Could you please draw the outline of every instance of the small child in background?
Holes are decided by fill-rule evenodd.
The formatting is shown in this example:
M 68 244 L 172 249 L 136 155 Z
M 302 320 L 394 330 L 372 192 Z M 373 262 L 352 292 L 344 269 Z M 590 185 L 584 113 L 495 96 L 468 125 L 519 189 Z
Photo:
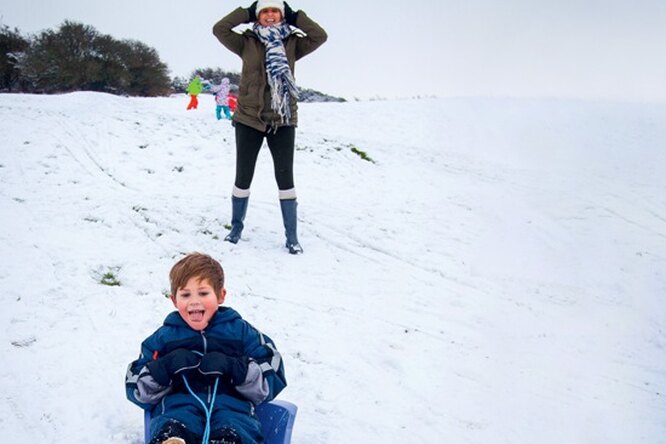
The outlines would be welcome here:
M 238 97 L 236 92 L 232 90 L 230 90 L 228 97 L 228 105 L 232 113 L 236 112 L 237 105 L 237 101 Z
M 166 317 L 163 325 L 142 342 L 140 357 L 129 365 L 125 381 L 127 398 L 144 409 L 151 411 L 150 444 L 189 444 L 203 442 L 214 444 L 253 444 L 263 442 L 261 426 L 253 411 L 255 405 L 272 400 L 286 385 L 282 360 L 272 340 L 253 327 L 231 308 L 220 306 L 225 302 L 224 272 L 219 262 L 206 254 L 192 253 L 179 260 L 170 270 L 171 300 L 176 309 Z
M 193 109 L 197 109 L 198 105 L 198 99 L 197 97 L 201 92 L 204 88 L 204 85 L 200 76 L 195 76 L 192 80 L 188 85 L 186 91 L 191 97 L 190 101 L 187 107 L 187 110 Z
M 226 119 L 230 120 L 232 117 L 230 112 L 230 108 L 228 102 L 228 98 L 230 90 L 230 82 L 228 78 L 224 77 L 219 85 L 214 85 L 210 87 L 211 92 L 215 95 L 216 107 L 216 115 L 218 121 L 222 119 L 221 111 L 225 111 L 224 112 Z

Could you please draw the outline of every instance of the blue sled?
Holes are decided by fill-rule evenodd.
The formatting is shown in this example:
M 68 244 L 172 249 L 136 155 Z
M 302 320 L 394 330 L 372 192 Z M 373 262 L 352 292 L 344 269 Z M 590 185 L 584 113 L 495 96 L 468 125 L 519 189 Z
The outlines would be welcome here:
M 275 400 L 256 406 L 255 412 L 261 424 L 262 430 L 266 444 L 290 444 L 293 427 L 297 411 L 297 406 L 289 402 L 280 400 Z M 150 440 L 150 429 L 151 415 L 149 410 L 144 410 L 144 428 L 145 444 L 148 444 Z

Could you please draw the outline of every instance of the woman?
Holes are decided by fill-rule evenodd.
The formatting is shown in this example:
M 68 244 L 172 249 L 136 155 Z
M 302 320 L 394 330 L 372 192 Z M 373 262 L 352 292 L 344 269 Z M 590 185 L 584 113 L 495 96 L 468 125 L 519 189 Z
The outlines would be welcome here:
M 297 238 L 297 205 L 293 174 L 295 131 L 297 124 L 297 91 L 293 75 L 295 61 L 314 51 L 326 41 L 328 34 L 302 11 L 294 11 L 282 0 L 261 0 L 255 2 L 247 9 L 239 7 L 214 25 L 213 33 L 223 45 L 242 58 L 242 69 L 237 107 L 233 117 L 236 139 L 236 174 L 232 195 L 232 228 L 225 240 L 235 244 L 240 239 L 249 199 L 251 184 L 259 151 L 265 138 L 272 156 L 286 238 L 286 246 L 290 254 L 298 254 L 304 252 Z M 254 22 L 253 28 L 241 34 L 232 31 L 237 25 Z

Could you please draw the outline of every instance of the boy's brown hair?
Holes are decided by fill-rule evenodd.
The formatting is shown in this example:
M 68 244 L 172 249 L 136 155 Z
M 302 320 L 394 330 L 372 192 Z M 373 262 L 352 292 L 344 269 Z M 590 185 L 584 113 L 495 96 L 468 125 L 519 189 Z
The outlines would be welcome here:
M 202 253 L 195 252 L 189 254 L 177 262 L 172 268 L 169 275 L 171 286 L 171 295 L 175 296 L 178 289 L 184 287 L 191 278 L 195 277 L 201 280 L 206 279 L 214 289 L 217 296 L 224 287 L 224 272 L 221 264 L 210 256 Z

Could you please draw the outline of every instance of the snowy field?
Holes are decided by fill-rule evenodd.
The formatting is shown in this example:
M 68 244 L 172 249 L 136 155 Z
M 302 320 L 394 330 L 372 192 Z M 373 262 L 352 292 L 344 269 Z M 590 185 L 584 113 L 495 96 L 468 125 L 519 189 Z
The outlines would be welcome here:
M 275 340 L 284 357 L 289 386 L 279 397 L 299 405 L 293 444 L 384 443 L 666 443 L 666 105 L 563 100 L 433 99 L 301 105 L 295 169 L 303 256 L 287 255 L 269 150 L 261 150 L 242 241 L 236 246 L 222 241 L 230 218 L 230 195 L 234 174 L 234 135 L 229 121 L 215 121 L 212 97 L 204 96 L 197 111 L 186 112 L 187 97 L 140 99 L 88 93 L 54 96 L 0 95 L 0 304 L 0 430 L 5 443 L 141 444 L 142 411 L 125 399 L 123 383 L 127 364 L 138 356 L 140 342 L 157 328 L 173 307 L 165 297 L 170 266 L 187 251 L 211 253 L 222 262 L 227 274 L 227 303 Z M 115 286 L 100 284 L 104 274 L 121 282 Z M 373 163 L 351 150 L 363 151 Z

